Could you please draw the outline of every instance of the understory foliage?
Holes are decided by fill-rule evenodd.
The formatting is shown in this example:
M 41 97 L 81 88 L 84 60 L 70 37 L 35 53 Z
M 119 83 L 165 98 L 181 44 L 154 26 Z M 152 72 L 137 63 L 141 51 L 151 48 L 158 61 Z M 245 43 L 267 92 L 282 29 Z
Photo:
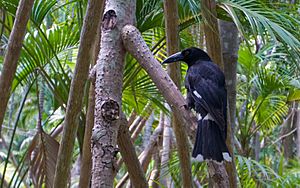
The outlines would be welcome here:
M 300 167 L 299 158 L 296 154 L 300 147 L 296 142 L 297 138 L 295 121 L 289 121 L 290 117 L 300 118 L 295 115 L 300 97 L 300 40 L 300 17 L 298 1 L 221 0 L 217 2 L 218 19 L 234 22 L 239 30 L 240 46 L 238 54 L 236 119 L 235 126 L 235 148 L 238 183 L 242 187 L 300 187 Z M 86 8 L 87 0 L 35 0 L 12 88 L 0 139 L 0 186 L 19 187 L 34 185 L 52 185 L 61 130 L 77 55 L 80 35 Z M 163 98 L 150 78 L 133 57 L 127 55 L 124 69 L 122 107 L 127 119 L 133 118 L 131 125 L 145 126 L 133 141 L 138 155 L 142 152 L 151 140 L 151 135 L 160 122 L 164 113 L 164 124 L 170 124 L 170 111 Z M 153 54 L 160 63 L 166 56 L 166 46 L 163 7 L 162 0 L 137 0 L 136 9 L 136 24 Z M 145 173 L 146 179 L 162 187 L 168 185 L 181 186 L 179 162 L 173 135 L 169 141 L 170 147 L 168 151 L 169 159 L 165 164 L 160 162 L 163 139 L 162 133 L 154 144 L 153 155 Z M 200 26 L 203 21 L 201 17 L 201 8 L 197 0 L 178 0 L 178 5 L 180 24 L 180 49 L 192 46 L 203 47 L 203 33 Z M 0 0 L 0 71 L 2 64 L 19 0 Z M 81 156 L 88 97 L 88 83 L 85 89 L 84 107 L 80 114 L 79 127 L 73 157 L 73 168 L 70 183 L 72 187 L 78 185 L 79 174 L 75 169 L 78 165 L 77 158 Z M 205 163 L 192 162 L 192 169 L 195 185 L 208 186 L 208 175 Z M 288 158 L 284 156 L 284 146 L 281 141 L 287 137 L 292 137 L 292 157 Z M 117 185 L 127 171 L 125 165 L 121 165 L 114 181 Z M 285 126 L 291 127 L 289 136 L 281 132 Z M 188 66 L 181 64 L 182 78 Z M 150 179 L 156 170 L 161 173 L 155 179 Z M 185 88 L 180 89 L 185 95 Z

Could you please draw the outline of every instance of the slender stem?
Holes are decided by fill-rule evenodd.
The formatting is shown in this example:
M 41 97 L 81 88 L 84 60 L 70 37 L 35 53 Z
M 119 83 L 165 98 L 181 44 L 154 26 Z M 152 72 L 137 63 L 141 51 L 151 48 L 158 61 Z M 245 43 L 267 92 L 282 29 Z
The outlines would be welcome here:
M 2 178 L 1 182 L 0 187 L 3 187 L 3 183 L 5 178 L 5 175 L 7 167 L 9 161 L 9 157 L 11 152 L 14 139 L 14 138 L 16 131 L 19 119 L 20 119 L 21 113 L 22 111 L 26 100 L 31 87 L 32 87 L 32 86 L 34 82 L 33 82 L 28 86 L 27 90 L 24 93 L 24 95 L 19 107 L 16 119 L 14 124 L 14 128 L 11 139 L 7 155 L 5 162 L 4 169 L 2 174 Z

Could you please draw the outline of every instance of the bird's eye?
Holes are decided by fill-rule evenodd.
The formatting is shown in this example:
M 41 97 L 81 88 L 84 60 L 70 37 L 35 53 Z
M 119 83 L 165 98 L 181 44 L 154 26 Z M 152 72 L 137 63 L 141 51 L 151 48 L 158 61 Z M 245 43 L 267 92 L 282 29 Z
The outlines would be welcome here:
M 183 50 L 183 54 L 185 57 L 189 55 L 190 53 L 190 51 L 189 50 L 185 50 L 184 52 Z

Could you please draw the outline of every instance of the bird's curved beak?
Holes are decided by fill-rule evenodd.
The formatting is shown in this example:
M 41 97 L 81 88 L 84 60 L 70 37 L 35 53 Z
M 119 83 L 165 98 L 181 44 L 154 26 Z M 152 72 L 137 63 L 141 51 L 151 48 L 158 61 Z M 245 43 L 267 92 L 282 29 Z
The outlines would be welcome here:
M 167 64 L 183 60 L 184 58 L 184 57 L 181 52 L 177 52 L 179 53 L 176 53 L 170 56 L 162 62 L 162 66 L 164 64 Z

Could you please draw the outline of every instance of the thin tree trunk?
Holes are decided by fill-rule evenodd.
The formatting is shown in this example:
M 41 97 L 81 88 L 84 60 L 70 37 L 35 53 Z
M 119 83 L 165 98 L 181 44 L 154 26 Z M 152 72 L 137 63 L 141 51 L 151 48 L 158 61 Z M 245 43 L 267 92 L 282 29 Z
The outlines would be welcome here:
M 135 110 L 133 110 L 128 119 L 128 125 L 131 125 L 134 121 L 136 118 L 137 114 Z
M 100 55 L 95 69 L 96 75 L 96 92 L 95 123 L 92 134 L 92 155 L 93 159 L 92 180 L 92 187 L 99 187 L 103 188 L 108 187 L 112 187 L 113 183 L 116 159 L 116 154 L 118 150 L 116 146 L 117 142 L 117 137 L 122 109 L 121 105 L 123 72 L 125 56 L 125 50 L 123 46 L 121 35 L 121 29 L 127 24 L 133 24 L 135 17 L 135 0 L 107 0 L 105 10 L 102 27 Z
M 85 16 L 83 28 L 81 33 L 79 50 L 77 57 L 77 61 L 71 86 L 69 96 L 63 130 L 63 134 L 59 151 L 54 181 L 54 188 L 60 188 L 67 187 L 67 181 L 69 178 L 71 161 L 72 159 L 74 142 L 78 126 L 78 117 L 81 110 L 82 104 L 83 94 L 84 94 L 83 90 L 88 76 L 89 66 L 91 58 L 91 49 L 90 45 L 95 41 L 97 30 L 98 23 L 100 22 L 101 16 L 101 11 L 99 11 L 102 5 L 99 1 L 95 0 L 89 0 L 87 10 L 86 16 Z
M 188 142 L 188 138 L 185 131 L 183 126 L 180 123 L 173 110 L 172 117 L 172 126 L 174 130 L 177 141 L 178 154 L 179 156 L 181 173 L 183 185 L 181 186 L 189 188 L 192 187 L 192 179 L 191 168 L 189 147 Z M 177 0 L 164 0 L 164 7 L 165 21 L 166 31 L 167 49 L 168 55 L 172 54 L 179 51 L 179 40 L 178 17 L 178 13 Z M 175 84 L 180 90 L 181 86 L 180 81 L 181 83 L 181 74 L 180 63 L 176 63 L 168 65 L 168 73 Z
M 134 142 L 137 138 L 140 133 L 144 127 L 148 118 L 149 117 L 144 117 L 137 127 L 136 128 L 132 134 L 131 137 L 132 142 L 134 143 Z
M 154 149 L 157 143 L 158 137 L 162 132 L 163 130 L 163 124 L 164 120 L 162 119 L 165 117 L 161 116 L 160 119 L 158 127 L 154 130 L 153 134 L 151 137 L 150 142 L 143 152 L 139 155 L 139 160 L 141 165 L 144 172 L 146 172 L 146 171 L 151 160 L 151 157 Z M 119 182 L 116 187 L 116 188 L 120 188 L 124 186 L 129 176 L 127 172 Z M 140 187 L 139 185 L 138 187 Z
M 145 188 L 148 187 L 147 181 L 146 181 L 144 173 L 137 156 L 135 150 L 134 146 L 131 141 L 128 129 L 127 122 L 124 115 L 124 117 L 122 117 L 119 131 L 118 136 L 118 146 L 119 146 L 122 157 L 126 165 L 129 176 L 131 181 L 136 188 L 141 187 Z
M 129 132 L 129 137 L 131 141 L 131 144 L 133 144 L 136 140 L 138 138 L 138 134 L 140 133 L 146 122 L 148 117 L 137 116 L 139 117 L 137 117 L 139 124 L 133 127 L 136 127 L 134 128 L 131 126 L 130 125 Z M 123 164 L 123 159 L 121 158 L 119 158 L 116 164 L 116 172 L 114 173 L 118 173 L 117 172 L 122 164 Z M 143 112 L 147 114 L 149 113 L 150 112 L 147 112 L 151 110 L 150 105 L 147 105 L 142 113 L 143 115 Z M 136 121 L 132 121 L 134 120 L 130 121 L 134 123 L 131 124 L 136 124 Z M 130 128 L 132 128 L 131 131 L 133 132 L 130 132 Z M 129 120 L 127 125 L 128 126 L 129 124 Z
M 232 156 L 232 163 L 226 163 L 226 167 L 229 177 L 230 187 L 235 188 L 237 187 L 237 174 L 235 165 L 234 150 L 234 135 L 235 125 L 236 103 L 236 79 L 237 63 L 239 44 L 238 35 L 238 31 L 234 23 L 232 22 L 223 21 L 219 20 L 220 30 L 220 35 L 222 44 L 222 48 L 224 67 L 224 71 L 226 82 L 228 106 L 227 125 L 228 123 L 227 130 L 227 138 L 226 143 L 230 152 Z
M 1 92 L 0 99 L 0 135 L 4 118 L 6 109 L 10 94 L 12 84 L 15 74 L 17 68 L 18 60 L 19 59 L 23 41 L 26 31 L 26 26 L 30 16 L 32 7 L 35 0 L 20 0 L 11 34 L 10 35 L 8 43 L 7 51 L 5 55 L 3 63 L 3 68 L 0 77 L 0 94 Z
M 201 13 L 204 20 L 204 29 L 206 46 L 208 54 L 209 54 L 215 64 L 216 63 L 223 71 L 223 61 L 221 45 L 220 40 L 218 24 L 216 8 L 216 1 L 214 0 L 201 0 Z
M 204 21 L 204 29 L 206 45 L 208 53 L 213 60 L 213 62 L 217 64 L 222 70 L 224 70 L 223 59 L 223 55 L 220 40 L 219 28 L 218 24 L 216 8 L 216 4 L 215 0 L 209 1 L 211 0 L 202 0 L 201 3 L 201 11 Z M 227 173 L 224 164 L 218 164 L 213 161 L 209 161 L 208 164 L 208 169 L 209 175 L 212 181 L 215 186 L 224 187 L 229 187 L 229 181 Z
M 146 148 L 149 142 L 151 136 L 152 126 L 155 118 L 154 117 L 154 112 L 152 112 L 149 117 L 145 124 L 145 127 L 143 137 L 143 149 Z
M 147 116 L 147 119 L 149 115 L 152 111 L 151 103 L 148 102 L 147 105 L 146 105 L 141 113 L 141 115 L 140 115 L 134 119 L 131 119 L 132 122 L 129 124 L 128 125 L 130 126 L 129 129 L 130 134 L 133 134 L 137 128 L 138 126 L 139 124 L 140 126 L 141 121 L 143 121 Z
M 92 163 L 91 142 L 92 129 L 94 125 L 94 121 L 95 99 L 95 84 L 94 80 L 91 80 L 90 85 L 89 91 L 88 108 L 86 115 L 86 123 L 84 137 L 82 153 L 82 158 L 80 176 L 79 187 L 81 188 L 85 188 L 90 186 L 91 175 Z M 93 58 L 91 61 L 93 66 L 94 65 L 96 64 L 98 55 L 100 50 L 101 30 L 101 21 L 98 23 L 96 37 L 93 47 L 93 52 L 92 56 Z M 98 3 L 101 3 L 100 11 L 102 16 L 103 14 L 104 6 L 105 2 L 106 1 L 102 0 Z
M 75 181 L 76 183 L 80 175 L 81 171 L 81 165 L 82 157 L 80 153 L 77 157 L 76 161 L 73 164 L 71 171 L 70 181 L 71 185 L 75 183 Z
M 168 55 L 171 55 L 179 51 L 179 39 L 178 18 L 178 10 L 177 1 L 175 0 L 164 0 L 164 7 L 165 21 L 166 33 L 167 51 Z M 180 91 L 181 81 L 181 71 L 180 67 L 181 67 L 180 63 L 176 63 L 168 65 L 168 73 L 175 84 L 179 89 Z
M 290 136 L 286 136 L 282 139 L 283 149 L 284 156 L 287 160 L 292 158 L 293 154 L 293 135 L 288 135 Z M 289 114 L 291 114 L 286 122 L 283 127 L 282 130 L 281 134 L 284 135 L 285 135 L 291 132 L 293 129 L 295 113 L 295 102 L 293 102 L 290 107 L 289 112 Z
M 161 155 L 161 166 L 160 183 L 166 188 L 170 179 L 167 175 L 169 171 L 169 167 L 168 162 L 169 164 L 171 145 L 171 137 L 172 135 L 171 130 L 170 121 L 169 117 L 165 116 L 163 137 L 163 141 Z
M 10 127 L 11 127 L 12 118 L 14 110 L 14 99 L 15 93 L 12 93 L 12 94 L 10 98 L 10 102 L 9 113 L 9 117 L 7 126 Z
M 160 171 L 161 163 L 161 159 L 159 155 L 159 147 L 160 146 L 156 147 L 153 155 L 154 165 L 153 169 L 150 176 L 149 183 L 149 187 L 154 188 L 159 188 L 159 184 L 157 182 L 159 181 Z
M 142 116 L 138 116 L 133 122 L 132 124 L 128 124 L 130 125 L 129 130 L 130 134 L 133 134 L 136 129 L 140 123 L 144 118 Z

